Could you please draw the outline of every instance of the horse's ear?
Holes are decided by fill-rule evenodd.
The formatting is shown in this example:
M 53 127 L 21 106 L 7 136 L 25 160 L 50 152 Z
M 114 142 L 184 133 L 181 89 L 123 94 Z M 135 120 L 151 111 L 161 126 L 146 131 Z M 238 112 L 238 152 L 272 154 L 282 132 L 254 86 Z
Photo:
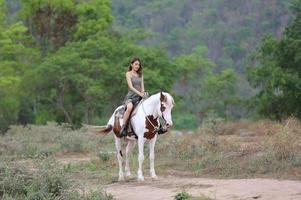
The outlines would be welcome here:
M 162 103 L 165 99 L 166 98 L 162 92 L 161 90 L 160 95 L 160 100 Z

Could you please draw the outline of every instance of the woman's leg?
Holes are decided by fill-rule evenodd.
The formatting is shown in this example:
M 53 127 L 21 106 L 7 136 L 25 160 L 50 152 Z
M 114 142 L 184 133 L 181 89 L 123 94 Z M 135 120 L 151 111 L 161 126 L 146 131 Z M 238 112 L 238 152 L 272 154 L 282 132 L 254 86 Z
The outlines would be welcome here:
M 128 125 L 129 117 L 131 113 L 133 106 L 132 102 L 129 102 L 127 105 L 127 107 L 123 117 L 123 125 L 120 132 L 122 136 L 126 136 L 127 134 L 127 129 Z
M 127 124 L 128 122 L 129 116 L 132 110 L 133 106 L 132 102 L 130 102 L 127 104 L 127 108 L 124 114 L 123 120 L 124 124 Z

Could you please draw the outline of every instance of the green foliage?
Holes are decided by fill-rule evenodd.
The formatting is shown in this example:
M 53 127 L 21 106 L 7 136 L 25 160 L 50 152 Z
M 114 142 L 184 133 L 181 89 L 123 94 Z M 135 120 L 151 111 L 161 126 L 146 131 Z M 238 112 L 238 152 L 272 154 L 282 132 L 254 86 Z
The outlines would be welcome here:
M 32 173 L 27 173 L 24 169 L 20 167 L 0 166 L 0 178 L 1 176 L 0 188 L 1 196 L 5 199 L 44 199 L 51 200 L 58 199 L 81 200 L 111 200 L 114 198 L 101 191 L 96 191 L 83 195 L 78 192 L 74 187 L 74 185 L 67 174 L 61 169 L 57 167 L 58 163 L 57 163 L 52 160 L 48 160 L 44 161 L 39 161 L 41 162 L 37 170 Z
M 217 117 L 230 118 L 244 114 L 236 114 L 243 106 L 241 96 L 250 97 L 249 88 L 242 75 L 237 75 L 235 71 L 244 72 L 244 58 L 256 44 L 257 38 L 264 32 L 279 33 L 286 22 L 282 17 L 287 17 L 287 2 L 277 0 L 270 4 L 268 0 L 262 4 L 258 1 L 244 3 L 237 1 L 233 3 L 221 1 L 175 1 L 169 0 L 144 2 L 135 0 L 120 1 L 98 0 L 32 0 L 9 1 L 0 0 L 0 129 L 5 131 L 10 124 L 20 123 L 24 124 L 31 123 L 43 124 L 48 121 L 67 122 L 77 128 L 82 123 L 99 123 L 106 119 L 117 105 L 121 104 L 127 90 L 125 78 L 125 73 L 132 57 L 139 57 L 142 61 L 146 90 L 151 94 L 164 90 L 173 94 L 178 102 L 174 115 L 179 128 L 194 128 L 208 116 L 216 115 Z M 298 78 L 297 74 L 288 77 L 280 70 L 273 71 L 274 85 L 279 82 L 294 85 Z M 283 50 L 279 53 L 286 55 L 291 54 L 300 47 L 295 40 L 291 43 L 279 44 Z M 298 52 L 293 58 L 279 60 L 280 65 L 293 65 L 298 62 L 300 56 Z M 286 36 L 295 37 L 299 35 L 298 22 L 286 31 Z M 270 97 L 266 92 L 263 96 L 268 104 Z M 287 101 L 292 108 L 297 102 Z M 294 6 L 294 13 L 298 13 L 298 7 Z M 20 9 L 17 18 L 15 9 Z M 238 82 L 243 88 L 238 91 Z M 6 9 L 5 2 L 11 7 Z M 113 13 L 116 20 L 113 25 Z M 281 100 L 275 99 L 275 105 Z M 236 70 L 227 70 L 232 67 Z M 263 103 L 258 105 L 266 107 Z
M 36 1 L 32 4 L 25 1 L 22 9 L 22 13 L 29 21 L 34 22 L 30 30 L 45 30 L 43 32 L 31 32 L 41 46 L 41 53 L 47 56 L 42 59 L 42 63 L 37 65 L 34 69 L 30 70 L 25 74 L 24 79 L 26 82 L 25 88 L 30 90 L 30 95 L 35 98 L 36 106 L 36 123 L 44 123 L 49 120 L 54 120 L 60 122 L 67 122 L 75 126 L 77 126 L 83 122 L 88 123 L 93 123 L 100 117 L 107 116 L 115 107 L 121 103 L 126 92 L 125 72 L 132 56 L 139 56 L 145 65 L 144 71 L 145 83 L 146 89 L 151 93 L 158 92 L 159 89 L 169 91 L 172 87 L 175 80 L 173 76 L 172 64 L 165 53 L 157 47 L 147 48 L 140 45 L 133 44 L 127 37 L 123 37 L 109 28 L 112 21 L 110 2 L 105 0 L 94 0 L 89 2 L 83 1 L 67 1 L 61 9 L 61 2 Z M 64 32 L 59 28 L 58 17 L 64 17 L 67 11 L 74 21 L 73 26 L 65 26 L 68 20 L 64 21 Z M 51 27 L 51 32 L 43 29 L 44 20 L 52 20 Z M 54 48 L 50 47 L 56 44 L 54 40 L 65 41 Z M 56 39 L 52 40 L 53 35 L 58 36 Z M 51 11 L 51 15 L 43 16 L 49 12 Z M 62 37 L 58 37 L 62 33 Z
M 186 192 L 185 191 L 177 193 L 174 199 L 177 200 L 209 200 L 211 199 L 202 195 L 201 197 L 193 197 L 189 194 Z
M 35 117 L 34 112 L 32 108 L 33 103 L 32 103 L 30 98 L 26 97 L 21 97 L 19 103 L 20 101 L 20 106 L 18 113 L 18 117 L 17 121 L 21 124 L 25 125 L 29 123 L 32 124 L 36 123 L 35 122 Z
M 97 155 L 101 160 L 105 162 L 109 160 L 110 156 L 108 152 L 99 152 Z
M 91 192 L 91 193 L 87 195 L 88 196 L 83 199 L 88 200 L 112 200 L 114 199 L 112 195 L 109 195 L 105 193 L 105 194 L 101 192 Z
M 190 116 L 190 118 L 194 115 L 198 122 L 197 125 L 213 111 L 216 112 L 219 117 L 231 117 L 231 114 L 229 110 L 231 106 L 237 103 L 237 96 L 235 88 L 238 78 L 234 71 L 230 69 L 223 70 L 219 73 L 214 73 L 214 64 L 207 59 L 203 57 L 206 51 L 204 48 L 200 47 L 195 49 L 193 53 L 189 55 L 182 55 L 176 58 L 175 62 L 178 67 L 178 71 L 179 75 L 177 93 L 181 98 L 182 100 L 177 111 L 176 111 L 175 115 L 180 117 L 177 119 L 183 126 L 184 129 L 186 125 L 193 123 L 193 119 L 190 123 L 184 123 L 185 119 Z M 187 116 L 182 114 L 187 112 Z
M 108 28 L 111 23 L 113 18 L 111 14 L 111 8 L 110 1 L 108 0 L 93 0 L 88 3 L 84 1 L 77 6 L 76 9 L 76 13 L 78 17 L 79 22 L 77 24 L 77 31 L 74 36 L 76 40 L 83 40 L 88 38 L 89 36 L 97 34 L 102 34 L 103 31 Z
M 30 86 L 33 90 L 34 94 L 39 96 L 43 105 L 52 113 L 56 116 L 55 120 L 72 124 L 77 124 L 85 121 L 91 123 L 96 116 L 104 116 L 115 107 L 120 104 L 126 91 L 125 73 L 129 62 L 128 55 L 133 55 L 138 54 L 136 48 L 140 50 L 139 56 L 143 62 L 147 63 L 144 69 L 145 79 L 145 87 L 151 93 L 158 92 L 158 88 L 168 91 L 173 86 L 173 80 L 172 76 L 165 79 L 163 78 L 171 75 L 170 64 L 166 56 L 160 50 L 152 49 L 147 49 L 141 46 L 131 44 L 130 42 L 107 35 L 93 37 L 87 41 L 73 42 L 62 48 L 54 54 L 47 57 L 42 64 L 35 69 L 29 76 L 36 78 L 29 80 Z M 122 87 L 111 87 L 117 85 Z M 152 78 L 157 76 L 159 79 Z
M 74 0 L 56 0 L 52 1 L 44 0 L 36 0 L 34 1 L 22 0 L 22 7 L 20 12 L 20 16 L 26 21 L 29 29 L 30 34 L 35 37 L 36 41 L 40 46 L 42 55 L 46 55 L 48 53 L 56 50 L 65 45 L 65 43 L 71 40 L 72 33 L 74 29 L 77 19 L 74 13 L 75 8 L 76 4 Z
M 12 197 L 16 199 L 28 198 L 29 199 L 53 199 L 56 197 L 60 196 L 67 187 L 67 184 L 64 173 L 63 175 L 61 170 L 54 167 L 55 163 L 49 164 L 51 163 L 44 163 L 45 164 L 44 168 L 41 167 L 40 173 L 37 173 L 32 177 L 27 173 L 25 171 L 10 169 L 7 167 L 0 170 L 4 170 L 4 174 L 1 174 L 2 178 L 1 187 L 2 193 L 4 197 Z
M 5 0 L 0 0 L 0 28 L 1 32 L 2 32 L 4 25 L 5 27 L 6 21 L 6 15 L 7 9 Z
M 29 27 L 30 32 L 36 39 L 42 49 L 42 53 L 45 55 L 50 52 L 53 52 L 57 50 L 68 42 L 72 41 L 85 40 L 92 35 L 100 34 L 109 27 L 112 21 L 110 2 L 107 0 L 96 0 L 86 1 L 82 0 L 78 1 L 72 0 L 57 0 L 53 1 L 43 0 L 37 0 L 33 1 L 23 0 L 22 8 L 19 15 L 26 20 Z
M 266 32 L 278 34 L 287 23 L 288 14 L 288 5 L 293 0 L 287 1 L 278 0 L 274 1 L 269 0 L 261 1 L 250 1 L 246 2 L 240 1 L 227 1 L 219 0 L 213 1 L 209 0 L 197 1 L 192 0 L 184 1 L 161 0 L 161 1 L 152 0 L 147 2 L 142 2 L 138 0 L 112 0 L 113 13 L 116 18 L 115 25 L 122 29 L 129 30 L 136 28 L 146 29 L 153 33 L 153 37 L 143 39 L 148 44 L 160 44 L 167 47 L 169 53 L 173 56 L 184 54 L 190 54 L 192 49 L 201 44 L 205 45 L 209 50 L 208 55 L 217 65 L 220 70 L 226 67 L 231 67 L 241 72 L 245 71 L 243 61 L 247 54 L 252 51 L 258 42 L 258 37 Z
M 187 192 L 183 191 L 184 192 L 177 193 L 175 197 L 175 200 L 186 200 L 191 198 L 191 194 L 190 196 Z
M 261 89 L 254 99 L 254 103 L 256 108 L 260 114 L 276 119 L 280 119 L 288 117 L 292 115 L 301 119 L 301 108 L 300 104 L 301 100 L 301 83 L 300 79 L 301 73 L 300 69 L 301 61 L 301 46 L 300 37 L 301 17 L 300 12 L 297 12 L 294 20 L 291 25 L 288 26 L 282 38 L 278 39 L 267 35 L 262 41 L 260 48 L 257 51 L 254 57 L 260 63 L 254 68 L 250 69 L 250 73 L 249 77 L 255 87 Z M 301 10 L 301 2 L 296 1 L 293 5 L 293 11 Z
M 182 110 L 178 111 L 176 108 L 176 111 L 173 112 L 173 121 L 175 121 L 175 128 L 178 129 L 184 129 L 188 130 L 195 129 L 199 126 L 199 121 L 196 115 L 189 113 L 183 113 L 183 111 Z M 186 107 L 182 105 L 177 102 L 177 108 L 178 106 L 181 107 Z
M 123 32 L 139 29 L 146 30 L 150 37 L 136 39 L 140 42 L 148 46 L 159 45 L 167 49 L 170 56 L 176 60 L 181 69 L 174 68 L 179 76 L 175 87 L 178 95 L 185 99 L 183 105 L 189 108 L 189 115 L 194 115 L 198 118 L 204 118 L 207 112 L 216 112 L 219 116 L 231 118 L 249 117 L 244 101 L 254 95 L 255 92 L 246 80 L 246 58 L 256 47 L 260 40 L 259 39 L 264 33 L 268 33 L 279 36 L 282 34 L 284 28 L 290 20 L 289 5 L 292 0 L 288 1 L 277 0 L 253 1 L 244 2 L 240 1 L 205 0 L 201 1 L 190 0 L 186 1 L 178 1 L 164 0 L 160 1 L 152 0 L 147 2 L 143 2 L 138 0 L 112 0 L 112 5 L 113 15 L 117 18 L 113 25 Z M 205 86 L 201 87 L 205 78 L 212 73 L 215 75 L 227 68 L 233 69 L 236 75 L 236 81 L 229 80 L 232 86 L 226 84 L 224 93 L 227 97 L 218 102 Z M 211 63 L 214 63 L 216 69 L 208 69 L 210 73 L 201 71 L 206 69 L 193 70 L 197 61 L 200 65 L 211 66 L 201 62 L 206 59 L 201 60 L 192 55 L 198 47 L 208 50 L 204 53 L 196 53 L 204 58 L 209 58 Z M 209 101 L 201 105 L 202 109 L 198 108 L 194 109 L 196 103 L 200 101 L 205 92 L 208 97 L 203 97 Z M 179 113 L 183 113 L 184 109 L 178 107 Z M 218 78 L 207 77 L 213 81 Z M 234 94 L 225 92 L 235 90 Z M 219 84 L 213 84 L 213 86 L 219 87 Z M 186 72 L 193 71 L 190 75 Z M 211 105 L 210 99 L 214 99 Z M 218 92 L 217 88 L 214 93 Z M 228 75 L 227 78 L 231 79 Z
M 31 64 L 36 61 L 38 56 L 38 52 L 32 47 L 33 43 L 30 36 L 26 35 L 27 28 L 20 23 L 16 23 L 11 25 L 5 25 L 4 22 L 0 28 L 1 31 L 0 36 L 0 103 L 0 132 L 6 129 L 10 124 L 15 123 L 18 119 L 18 114 L 20 106 L 20 100 L 26 92 L 21 89 L 22 81 L 22 77 L 27 70 L 29 69 Z M 0 9 L 5 9 L 1 6 L 5 6 L 2 1 L 0 4 Z
M 237 76 L 233 70 L 229 69 L 226 69 L 221 72 L 217 74 L 214 74 L 210 75 L 204 80 L 203 87 L 204 88 L 202 94 L 203 98 L 206 99 L 206 104 L 204 107 L 208 109 L 213 108 L 213 110 L 223 117 L 227 117 L 227 112 L 228 106 L 232 104 L 232 105 L 237 103 L 237 98 L 235 91 L 235 86 L 237 82 Z

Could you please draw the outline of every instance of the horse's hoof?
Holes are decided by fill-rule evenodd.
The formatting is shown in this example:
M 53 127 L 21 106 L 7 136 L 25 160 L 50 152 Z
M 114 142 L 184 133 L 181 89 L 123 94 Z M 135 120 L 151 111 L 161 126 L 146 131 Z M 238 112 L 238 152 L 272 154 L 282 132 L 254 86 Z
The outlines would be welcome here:
M 144 181 L 144 177 L 142 176 L 140 177 L 138 177 L 138 182 L 143 182 Z
M 119 176 L 119 177 L 118 181 L 121 182 L 119 181 L 124 181 L 125 180 L 124 176 Z
M 133 178 L 132 174 L 131 173 L 127 173 L 125 177 L 128 181 L 129 180 Z
M 153 181 L 154 180 L 158 180 L 159 179 L 156 175 L 151 177 Z

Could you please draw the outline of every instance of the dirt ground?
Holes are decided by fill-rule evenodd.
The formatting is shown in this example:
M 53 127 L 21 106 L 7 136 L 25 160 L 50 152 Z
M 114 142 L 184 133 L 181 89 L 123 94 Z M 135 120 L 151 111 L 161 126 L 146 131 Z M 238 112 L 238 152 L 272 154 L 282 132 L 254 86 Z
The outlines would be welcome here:
M 201 196 L 202 195 L 215 200 L 250 200 L 254 199 L 267 200 L 301 200 L 301 182 L 297 181 L 284 180 L 264 179 L 217 179 L 177 177 L 175 176 L 168 176 L 164 177 L 161 177 L 157 180 L 152 180 L 148 178 L 143 182 L 137 182 L 136 178 L 128 181 L 106 185 L 105 190 L 112 195 L 118 200 L 140 200 L 144 199 L 149 200 L 172 200 L 177 193 L 180 192 L 185 191 L 195 197 Z
M 169 175 L 163 176 L 159 176 L 159 180 L 153 180 L 147 176 L 147 172 L 145 172 L 145 182 L 138 182 L 135 176 L 128 180 L 103 186 L 106 192 L 113 195 L 118 200 L 173 200 L 177 193 L 185 191 L 194 197 L 205 196 L 215 200 L 251 200 L 255 199 L 264 200 L 301 200 L 301 181 L 266 179 L 221 179 L 197 178 L 190 176 L 190 173 L 185 174 L 170 170 Z M 92 158 L 86 155 L 81 157 L 77 155 L 73 156 L 70 156 L 57 158 L 61 164 L 84 162 L 88 161 Z M 95 179 L 86 177 L 86 191 L 90 191 L 99 188 L 99 185 Z
M 108 193 L 113 195 L 115 199 L 120 200 L 173 200 L 176 194 L 184 191 L 195 197 L 205 196 L 210 198 L 213 200 L 251 200 L 255 199 L 264 200 L 301 200 L 301 181 L 266 179 L 222 179 L 196 178 L 189 175 L 189 173 L 185 174 L 170 171 L 170 174 L 165 176 L 159 176 L 158 180 L 153 180 L 147 176 L 145 171 L 145 182 L 138 182 L 135 176 L 128 180 L 103 186 L 98 179 L 97 174 L 91 174 L 91 177 L 85 176 L 80 178 L 86 192 L 99 189 L 101 187 Z M 90 156 L 80 156 L 76 155 L 72 156 L 68 155 L 57 159 L 61 164 L 65 165 L 71 163 L 86 162 L 91 160 Z M 17 162 L 20 164 L 26 164 L 28 167 L 33 165 L 31 161 L 26 160 Z

